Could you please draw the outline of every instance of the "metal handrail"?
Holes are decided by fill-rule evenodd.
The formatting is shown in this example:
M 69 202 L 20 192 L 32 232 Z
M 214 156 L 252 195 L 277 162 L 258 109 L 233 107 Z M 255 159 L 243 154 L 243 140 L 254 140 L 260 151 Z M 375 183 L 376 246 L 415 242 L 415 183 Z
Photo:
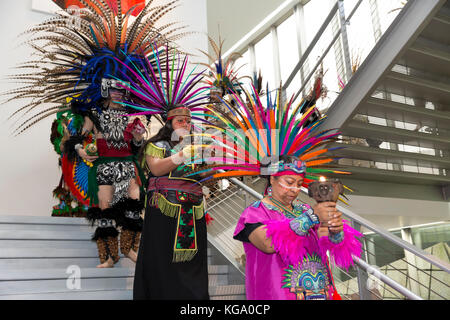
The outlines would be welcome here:
M 283 90 L 286 90 L 294 78 L 305 62 L 309 55 L 312 51 L 325 30 L 327 28 L 338 9 L 338 4 L 337 0 L 335 4 L 332 8 L 329 13 L 324 22 L 319 29 L 317 33 L 303 54 L 299 61 L 296 65 L 288 78 L 283 86 Z M 307 83 L 307 81 L 304 82 Z
M 423 259 L 431 264 L 440 268 L 450 274 L 450 268 L 448 264 L 409 243 L 393 235 L 386 230 L 377 226 L 365 219 L 345 208 L 337 204 L 337 209 L 341 211 L 345 215 L 362 226 L 366 227 L 366 228 L 375 232 L 381 236 L 406 250 Z M 378 271 L 372 271 L 374 267 L 372 267 L 357 257 L 353 256 L 355 263 L 367 272 L 369 270 L 374 273 L 375 273 L 378 278 L 385 283 L 401 293 L 410 299 L 416 300 L 421 298 L 411 291 L 393 280 L 387 276 L 383 274 L 378 277 Z M 259 193 L 235 178 L 230 178 L 231 181 L 241 187 L 242 189 L 258 199 L 262 199 L 264 197 Z
M 379 271 L 374 268 L 363 260 L 353 255 L 353 259 L 356 264 L 362 269 L 366 271 L 367 273 L 372 274 L 380 280 L 388 285 L 405 296 L 406 297 L 412 300 L 423 300 L 423 299 L 408 289 L 396 282 L 386 275 Z
M 406 241 L 392 234 L 388 231 L 374 224 L 368 220 L 337 204 L 337 209 L 345 215 L 355 221 L 359 224 L 383 237 L 384 238 L 395 244 L 419 257 L 437 267 L 449 273 L 450 273 L 450 265 L 447 263 L 428 253 L 421 249 L 420 249 Z
M 309 81 L 315 73 L 332 47 L 336 42 L 340 36 L 343 32 L 343 30 L 346 24 L 350 22 L 351 19 L 362 2 L 362 0 L 359 0 L 348 17 L 345 21 L 345 25 L 341 28 L 338 31 L 334 36 L 330 44 L 329 45 L 318 60 L 316 64 L 312 70 L 310 72 L 308 76 L 303 83 L 301 87 L 297 92 L 294 97 L 294 101 L 296 99 L 305 88 Z M 336 4 L 336 11 L 338 6 L 338 5 L 338 1 Z M 286 90 L 287 86 L 287 85 L 282 89 Z M 328 23 L 325 27 L 326 28 L 330 22 L 329 20 Z M 330 12 L 330 16 L 333 13 L 335 12 Z
M 380 235 L 384 238 L 408 251 L 430 263 L 435 266 L 449 273 L 450 273 L 450 265 L 447 263 L 442 261 L 434 256 L 429 254 L 406 241 L 392 234 L 388 231 L 374 224 L 366 219 L 339 205 L 336 205 L 337 209 L 345 215 L 362 226 Z M 230 180 L 237 185 L 250 194 L 254 196 L 260 200 L 264 197 L 259 193 L 235 178 L 231 178 Z M 306 192 L 302 191 L 304 194 L 308 194 Z
M 414 277 L 409 276 L 407 271 L 405 272 L 400 269 L 397 268 L 390 263 L 389 263 L 384 266 L 392 269 L 406 277 L 410 279 L 410 281 L 414 281 L 418 285 L 428 290 L 428 291 L 445 300 L 446 298 L 434 290 L 430 287 L 422 283 L 418 280 L 413 278 Z M 404 259 L 399 259 L 402 261 L 408 265 L 409 265 L 415 268 L 416 270 L 421 272 L 428 276 L 435 281 L 439 282 L 444 285 L 448 287 L 448 285 L 432 275 L 430 270 L 429 274 L 423 269 L 417 267 L 408 262 L 407 260 L 403 258 Z M 377 256 L 373 253 L 367 250 L 365 250 L 366 254 L 375 257 Z M 384 250 L 390 253 L 392 253 L 390 251 L 382 246 L 378 245 L 380 247 Z M 370 241 L 374 243 L 371 239 Z

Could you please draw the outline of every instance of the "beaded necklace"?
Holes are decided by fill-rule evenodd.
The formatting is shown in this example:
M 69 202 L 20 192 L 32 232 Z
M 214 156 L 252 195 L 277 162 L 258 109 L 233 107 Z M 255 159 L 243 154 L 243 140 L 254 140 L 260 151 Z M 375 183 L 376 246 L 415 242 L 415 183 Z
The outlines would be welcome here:
M 272 197 L 268 197 L 268 198 L 278 210 L 282 212 L 287 218 L 292 219 L 296 218 L 297 217 L 302 214 L 303 211 L 299 205 L 293 203 L 292 206 L 293 206 L 293 210 L 291 210 L 285 206 L 279 201 L 275 199 Z

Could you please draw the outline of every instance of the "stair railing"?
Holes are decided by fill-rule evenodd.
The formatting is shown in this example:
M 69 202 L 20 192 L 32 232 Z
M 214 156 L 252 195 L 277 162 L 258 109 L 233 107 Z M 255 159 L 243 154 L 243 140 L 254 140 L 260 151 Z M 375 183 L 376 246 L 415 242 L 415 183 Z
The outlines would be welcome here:
M 363 227 L 373 232 L 387 240 L 393 245 L 397 245 L 417 257 L 422 259 L 446 273 L 450 273 L 450 268 L 449 264 L 403 240 L 346 208 L 339 205 L 337 207 L 351 222 L 353 226 L 359 229 Z M 367 280 L 367 275 L 371 275 L 408 299 L 418 300 L 422 298 L 417 294 L 368 263 L 362 258 L 354 257 L 354 261 L 357 266 L 358 271 L 365 272 L 366 276 L 358 273 L 358 293 L 360 297 L 369 297 L 366 286 Z M 225 206 L 226 211 L 232 214 L 236 223 L 241 213 L 245 208 L 243 195 L 235 191 L 224 201 L 220 203 Z M 215 245 L 218 245 L 230 261 L 236 266 L 237 259 L 233 253 L 239 252 L 232 248 L 231 256 L 229 253 L 230 248 L 243 246 L 237 241 L 232 240 L 232 231 L 234 231 L 235 223 L 232 227 L 228 226 L 229 231 L 227 235 L 227 240 L 215 239 Z M 238 179 L 232 177 L 230 181 L 242 190 L 255 199 L 262 199 L 262 195 Z M 450 285 L 434 277 L 434 280 L 440 281 L 440 285 L 446 288 L 448 293 L 450 290 Z M 428 290 L 432 290 L 434 294 L 441 298 L 447 298 L 444 293 L 440 294 L 428 286 Z M 402 298 L 394 293 L 389 289 L 384 288 L 393 296 L 398 299 Z M 418 282 L 418 279 L 412 279 L 422 286 L 427 286 Z M 240 198 L 240 202 L 235 201 L 238 194 Z M 218 215 L 214 214 L 214 219 L 218 219 Z M 417 267 L 417 271 L 426 272 Z M 238 268 L 243 272 L 243 265 Z M 383 298 L 383 295 L 378 295 L 378 298 Z M 363 253 L 367 256 L 366 248 Z M 209 210 L 214 211 L 214 207 Z M 227 221 L 228 225 L 232 221 Z M 226 242 L 225 246 L 222 242 Z

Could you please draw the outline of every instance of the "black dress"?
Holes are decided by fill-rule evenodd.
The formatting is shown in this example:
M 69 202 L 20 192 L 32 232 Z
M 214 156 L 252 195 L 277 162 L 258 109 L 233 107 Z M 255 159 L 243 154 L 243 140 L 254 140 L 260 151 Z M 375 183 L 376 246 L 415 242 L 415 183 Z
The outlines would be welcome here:
M 165 177 L 150 177 L 144 223 L 136 266 L 133 293 L 133 299 L 138 300 L 146 299 L 169 300 L 181 299 L 186 300 L 209 300 L 208 286 L 207 241 L 206 221 L 203 212 L 203 198 L 201 192 L 201 188 L 190 180 L 179 178 L 187 169 L 179 167 Z M 170 145 L 166 142 L 163 141 L 148 145 L 146 153 L 156 157 L 170 156 Z M 162 153 L 158 154 L 158 148 Z

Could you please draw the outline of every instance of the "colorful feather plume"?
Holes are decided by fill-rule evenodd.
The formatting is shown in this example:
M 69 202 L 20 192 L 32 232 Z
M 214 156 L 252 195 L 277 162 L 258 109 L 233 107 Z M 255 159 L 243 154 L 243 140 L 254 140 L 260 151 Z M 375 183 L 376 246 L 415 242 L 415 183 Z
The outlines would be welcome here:
M 264 175 L 264 168 L 277 161 L 283 156 L 296 156 L 306 164 L 306 173 L 304 181 L 304 186 L 324 175 L 331 174 L 347 174 L 348 172 L 336 170 L 337 165 L 333 164 L 336 159 L 327 156 L 327 152 L 335 149 L 326 149 L 326 144 L 337 140 L 340 133 L 335 130 L 318 131 L 318 128 L 324 117 L 306 126 L 305 125 L 310 116 L 316 109 L 315 105 L 304 108 L 310 101 L 304 100 L 294 108 L 293 98 L 285 104 L 281 103 L 280 91 L 278 91 L 273 101 L 268 93 L 265 108 L 254 86 L 251 93 L 244 90 L 247 101 L 243 100 L 238 94 L 233 93 L 234 104 L 223 101 L 230 112 L 222 112 L 209 107 L 203 109 L 208 112 L 200 116 L 212 117 L 218 120 L 222 125 L 212 126 L 216 133 L 204 133 L 194 135 L 211 143 L 203 152 L 201 159 L 195 159 L 194 163 L 213 163 L 200 171 L 191 174 L 214 171 L 218 171 L 200 182 L 205 182 L 209 180 L 241 176 Z
M 221 90 L 221 97 L 233 91 L 239 91 L 240 89 L 242 79 L 247 78 L 251 81 L 251 77 L 245 76 L 239 76 L 238 72 L 244 65 L 237 68 L 235 66 L 236 61 L 242 56 L 237 52 L 233 52 L 224 60 L 222 56 L 222 51 L 224 42 L 219 35 L 219 43 L 217 44 L 212 38 L 208 36 L 209 42 L 214 52 L 215 56 L 212 56 L 202 50 L 198 50 L 207 57 L 212 65 L 204 63 L 198 63 L 205 66 L 211 71 L 205 76 L 204 84 L 205 83 L 212 89 L 216 88 Z
M 125 68 L 115 79 L 123 83 L 118 85 L 130 92 L 131 102 L 120 101 L 119 103 L 138 111 L 132 115 L 161 115 L 165 120 L 169 111 L 178 107 L 185 107 L 192 110 L 206 102 L 207 97 L 206 93 L 208 88 L 204 86 L 196 86 L 201 82 L 202 78 L 203 72 L 193 75 L 195 68 L 187 75 L 188 57 L 176 52 L 176 50 L 168 47 L 160 49 L 155 45 L 153 51 L 157 70 L 155 71 L 153 65 L 148 58 L 143 58 L 136 62 L 129 65 L 117 59 L 118 63 L 122 64 Z M 163 54 L 165 60 L 161 59 Z M 131 83 L 129 86 L 125 82 Z
M 69 97 L 85 108 L 92 108 L 100 98 L 100 88 L 101 78 L 110 74 L 115 74 L 120 66 L 116 58 L 123 59 L 122 51 L 129 56 L 144 56 L 153 54 L 152 44 L 171 43 L 186 34 L 178 32 L 185 27 L 177 27 L 174 22 L 157 27 L 157 22 L 175 8 L 178 0 L 172 1 L 163 5 L 151 6 L 156 1 L 150 0 L 136 18 L 131 22 L 130 16 L 135 6 L 122 15 L 121 0 L 79 0 L 84 7 L 79 11 L 65 10 L 23 33 L 32 37 L 24 43 L 30 45 L 34 52 L 35 59 L 19 65 L 18 69 L 28 71 L 8 77 L 12 80 L 19 81 L 21 86 L 4 94 L 7 98 L 6 103 L 12 100 L 27 99 L 26 103 L 12 114 L 10 118 L 16 116 L 27 117 L 13 132 L 19 134 L 43 119 L 56 113 L 71 109 L 65 101 Z

